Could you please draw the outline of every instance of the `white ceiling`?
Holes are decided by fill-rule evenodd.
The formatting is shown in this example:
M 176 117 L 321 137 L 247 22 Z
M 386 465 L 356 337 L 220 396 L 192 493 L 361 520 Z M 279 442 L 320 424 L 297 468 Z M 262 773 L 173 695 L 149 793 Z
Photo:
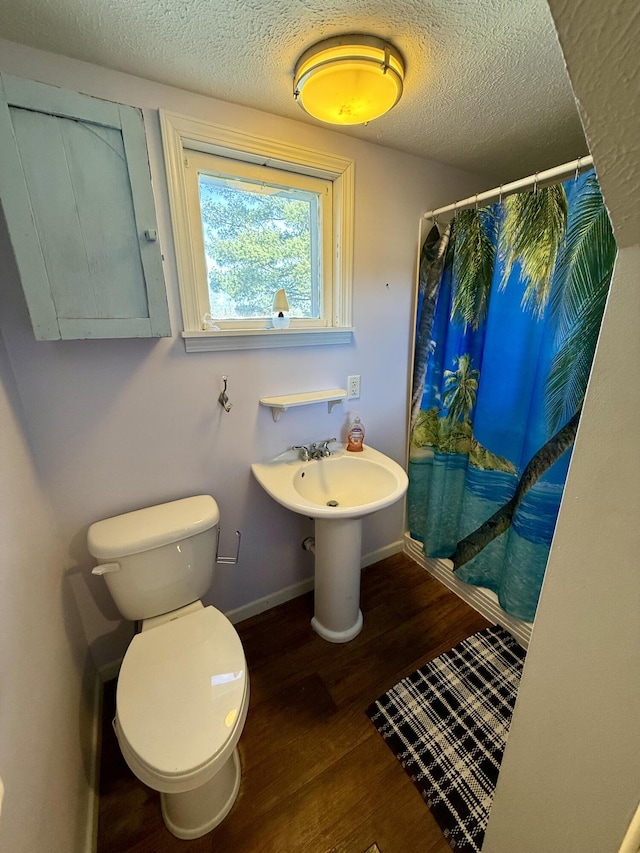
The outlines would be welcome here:
M 584 155 L 587 148 L 546 0 L 136 0 L 0 0 L 0 37 L 238 104 L 315 124 L 292 99 L 292 75 L 296 59 L 307 47 L 326 37 L 351 32 L 364 32 L 391 40 L 404 55 L 407 69 L 403 99 L 389 114 L 368 125 L 340 131 L 387 146 L 509 181 Z

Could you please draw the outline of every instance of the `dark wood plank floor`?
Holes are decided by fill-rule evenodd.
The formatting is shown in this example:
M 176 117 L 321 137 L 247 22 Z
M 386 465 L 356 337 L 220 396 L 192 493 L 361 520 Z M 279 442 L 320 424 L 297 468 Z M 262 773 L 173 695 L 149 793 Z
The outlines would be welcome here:
M 98 853 L 317 853 L 363 853 L 375 842 L 383 853 L 450 853 L 449 847 L 422 798 L 364 713 L 369 704 L 404 676 L 489 623 L 404 555 L 396 555 L 365 569 L 362 578 L 363 631 L 354 641 L 343 645 L 328 644 L 309 628 L 313 605 L 311 593 L 236 625 L 244 646 L 251 680 L 250 708 L 239 746 L 243 770 L 240 794 L 230 814 L 220 826 L 200 840 L 182 841 L 172 837 L 162 822 L 158 794 L 141 784 L 125 766 L 110 724 L 114 705 L 114 682 L 106 685 L 101 768 Z

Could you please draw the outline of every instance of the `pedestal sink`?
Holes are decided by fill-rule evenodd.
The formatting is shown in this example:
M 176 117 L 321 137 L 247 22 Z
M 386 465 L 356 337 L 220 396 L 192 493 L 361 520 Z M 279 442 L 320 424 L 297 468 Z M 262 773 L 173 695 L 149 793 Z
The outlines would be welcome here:
M 323 639 L 336 643 L 348 642 L 359 634 L 364 620 L 359 605 L 360 587 L 362 518 L 399 500 L 406 492 L 408 481 L 405 471 L 390 458 L 368 446 L 358 453 L 347 452 L 342 444 L 328 457 L 316 460 L 301 461 L 295 451 L 288 451 L 270 462 L 252 464 L 253 474 L 266 492 L 280 504 L 293 511 L 315 520 L 315 597 L 312 627 Z

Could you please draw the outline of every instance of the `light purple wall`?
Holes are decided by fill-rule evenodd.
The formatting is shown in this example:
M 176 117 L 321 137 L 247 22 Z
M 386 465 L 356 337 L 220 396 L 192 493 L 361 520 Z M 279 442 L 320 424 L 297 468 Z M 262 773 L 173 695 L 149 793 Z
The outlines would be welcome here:
M 0 849 L 9 853 L 56 853 L 86 849 L 93 753 L 92 732 L 94 667 L 90 661 L 81 621 L 65 569 L 65 556 L 48 500 L 31 455 L 18 392 L 4 343 L 0 335 L 0 540 L 2 544 L 0 571 L 0 772 L 6 789 L 0 825 Z M 0 238 L 0 255 L 5 247 Z
M 243 532 L 241 559 L 235 567 L 219 567 L 208 601 L 228 611 L 300 582 L 312 575 L 312 559 L 299 545 L 312 531 L 311 522 L 276 505 L 250 477 L 250 463 L 279 453 L 291 444 L 344 435 L 351 411 L 360 410 L 370 444 L 403 463 L 405 458 L 407 389 L 419 215 L 426 209 L 483 188 L 477 177 L 337 133 L 206 98 L 4 42 L 0 67 L 10 73 L 144 107 L 174 336 L 163 340 L 35 342 L 16 272 L 9 272 L 0 300 L 1 324 L 15 370 L 43 486 L 50 497 L 69 567 L 75 567 L 74 586 L 96 663 L 103 667 L 123 652 L 131 629 L 123 629 L 101 579 L 92 577 L 85 542 L 87 526 L 95 520 L 153 503 L 202 492 L 212 494 L 220 504 L 223 552 L 233 551 L 235 529 Z M 181 322 L 157 111 L 158 107 L 355 159 L 355 248 L 353 321 L 356 329 L 354 345 L 238 352 L 186 354 L 180 334 Z M 289 411 L 274 424 L 270 411 L 258 405 L 259 397 L 345 386 L 347 374 L 362 375 L 361 396 L 356 405 L 337 406 L 330 415 L 322 404 Z M 364 553 L 375 552 L 400 540 L 403 530 L 403 505 L 399 504 L 364 522 Z M 232 410 L 228 415 L 217 403 L 223 373 L 228 376 Z

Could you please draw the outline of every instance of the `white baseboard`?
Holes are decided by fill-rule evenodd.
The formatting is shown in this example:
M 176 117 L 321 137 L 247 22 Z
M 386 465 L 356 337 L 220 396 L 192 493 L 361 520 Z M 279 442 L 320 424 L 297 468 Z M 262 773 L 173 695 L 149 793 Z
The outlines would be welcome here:
M 314 578 L 312 576 L 306 579 L 231 610 L 225 611 L 225 614 L 230 621 L 235 624 L 309 592 L 314 588 Z M 362 555 L 360 567 L 364 568 L 390 556 L 405 551 L 404 540 L 398 540 L 387 545 Z M 122 660 L 118 659 L 100 667 L 100 676 L 103 682 L 110 680 L 117 677 Z M 314 565 L 310 561 L 310 566 Z
M 404 538 L 404 551 L 422 567 L 492 623 L 501 625 L 514 636 L 517 641 L 526 649 L 529 645 L 533 624 L 509 615 L 502 609 L 494 592 L 490 590 L 462 582 L 453 574 L 451 561 L 426 557 L 421 543 L 413 539 L 407 531 Z
M 314 588 L 314 576 L 236 608 L 225 613 L 228 619 L 235 624 L 265 611 L 285 602 L 293 599 L 310 591 Z M 404 550 L 404 544 L 401 539 L 395 542 L 371 552 L 362 555 L 361 566 L 363 568 Z
M 404 544 L 403 540 L 399 540 L 388 545 L 363 555 L 362 556 L 361 566 L 364 568 L 377 562 L 404 551 Z
M 250 602 L 232 610 L 224 612 L 230 621 L 235 624 L 308 592 L 314 588 L 314 579 L 312 577 L 284 588 L 259 599 Z
M 99 675 L 103 684 L 109 681 L 117 678 L 122 662 L 122 658 L 120 657 L 114 660 L 113 660 L 106 664 L 103 664 L 99 669 Z
M 98 832 L 100 769 L 101 737 L 103 706 L 103 693 L 104 683 L 99 673 L 96 670 L 92 692 L 93 714 L 93 725 L 91 735 L 91 762 L 89 770 L 89 800 L 87 810 L 87 827 L 85 841 L 85 847 L 86 853 L 96 853 L 97 849 Z

